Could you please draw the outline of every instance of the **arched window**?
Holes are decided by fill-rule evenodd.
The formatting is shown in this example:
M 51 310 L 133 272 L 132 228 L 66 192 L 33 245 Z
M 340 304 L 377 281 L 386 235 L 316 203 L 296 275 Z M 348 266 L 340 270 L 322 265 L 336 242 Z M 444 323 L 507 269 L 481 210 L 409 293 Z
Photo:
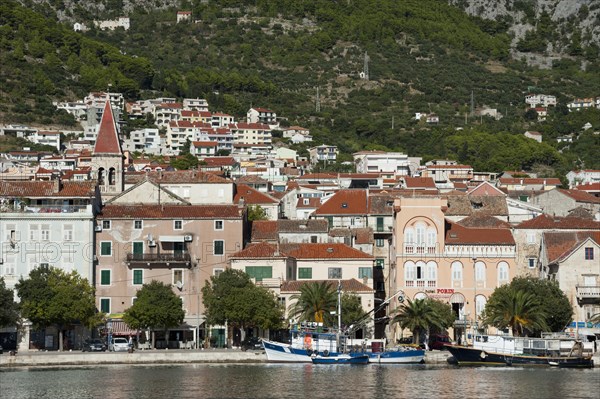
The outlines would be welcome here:
M 436 244 L 437 238 L 437 233 L 435 229 L 436 228 L 430 227 L 427 230 L 427 252 L 430 253 L 435 253 Z
M 109 171 L 108 177 L 108 181 L 109 185 L 115 185 L 115 168 L 110 168 Z
M 452 263 L 452 279 L 454 283 L 454 286 L 462 286 L 463 274 L 463 266 L 461 262 L 456 261 Z
M 507 263 L 503 261 L 498 264 L 497 268 L 498 282 L 498 286 L 508 283 L 509 275 L 509 267 Z
M 426 265 L 425 262 L 421 261 L 417 261 L 419 262 L 416 262 L 416 279 L 419 280 L 424 280 L 425 278 Z
M 476 319 L 477 320 L 485 308 L 485 307 L 487 300 L 485 296 L 481 295 L 477 295 L 475 299 L 475 303 Z
M 414 262 L 410 261 L 409 261 L 405 263 L 404 268 L 404 273 L 405 281 L 414 281 L 416 278 L 416 270 Z
M 477 261 L 475 264 L 475 280 L 478 282 L 485 282 L 486 278 L 486 268 L 485 263 L 481 261 Z
M 414 296 L 414 300 L 423 300 L 427 298 L 427 294 L 426 294 L 423 292 L 419 292 Z
M 429 261 L 427 264 L 427 271 L 426 278 L 427 280 L 435 283 L 437 280 L 437 264 L 433 261 Z
M 414 230 L 412 227 L 407 227 L 404 232 L 404 242 L 405 252 L 408 253 L 412 253 L 414 244 L 415 243 Z
M 98 169 L 98 184 L 100 185 L 104 185 L 104 175 L 105 169 L 101 167 L 101 168 Z
M 419 246 L 424 246 L 425 242 L 425 235 L 426 227 L 424 223 L 417 223 L 415 227 L 416 227 L 416 244 Z

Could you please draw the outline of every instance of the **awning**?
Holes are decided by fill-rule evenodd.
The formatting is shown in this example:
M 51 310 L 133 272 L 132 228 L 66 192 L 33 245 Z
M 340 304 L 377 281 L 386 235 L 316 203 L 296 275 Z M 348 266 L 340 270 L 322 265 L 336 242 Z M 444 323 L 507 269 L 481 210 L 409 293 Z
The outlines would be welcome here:
M 463 294 L 459 293 L 454 293 L 451 297 L 450 296 L 449 303 L 464 304 L 465 302 L 465 298 Z
M 113 336 L 131 336 L 135 335 L 139 332 L 138 331 L 130 328 L 124 321 L 120 320 L 112 320 L 107 323 L 108 325 L 112 324 L 112 329 L 110 329 L 112 333 Z
M 178 236 L 159 236 L 159 240 L 162 242 L 184 242 L 184 236 L 180 235 Z

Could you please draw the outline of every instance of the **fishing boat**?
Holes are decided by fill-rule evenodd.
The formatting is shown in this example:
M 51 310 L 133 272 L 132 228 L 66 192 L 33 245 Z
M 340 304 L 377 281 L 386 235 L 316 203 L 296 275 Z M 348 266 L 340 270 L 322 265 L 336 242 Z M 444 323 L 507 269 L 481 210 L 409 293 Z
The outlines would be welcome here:
M 547 366 L 581 368 L 593 367 L 592 352 L 592 346 L 588 347 L 581 341 L 564 334 L 548 333 L 539 338 L 525 337 L 516 337 L 500 335 L 477 335 L 472 345 L 467 346 L 459 345 L 447 345 L 446 347 L 452 355 L 452 361 L 459 365 L 514 366 Z
M 337 357 L 341 355 L 347 355 L 354 357 L 367 356 L 370 363 L 420 363 L 424 361 L 425 351 L 421 349 L 407 346 L 391 347 L 385 347 L 385 340 L 379 339 L 352 340 L 350 336 L 368 317 L 372 313 L 377 311 L 387 305 L 391 299 L 405 294 L 399 291 L 384 301 L 377 309 L 373 309 L 362 318 L 343 331 L 338 321 L 338 329 L 326 329 L 322 323 L 313 322 L 295 323 L 290 330 L 290 343 L 284 343 L 263 339 L 263 345 L 268 360 L 274 362 L 312 362 L 311 356 L 332 357 Z M 341 312 L 340 305 L 338 307 L 338 316 Z
M 343 354 L 335 356 L 324 356 L 318 355 L 310 357 L 313 364 L 351 364 L 349 365 L 358 364 L 369 364 L 369 359 L 368 355 L 356 355 L 354 356 L 346 354 Z

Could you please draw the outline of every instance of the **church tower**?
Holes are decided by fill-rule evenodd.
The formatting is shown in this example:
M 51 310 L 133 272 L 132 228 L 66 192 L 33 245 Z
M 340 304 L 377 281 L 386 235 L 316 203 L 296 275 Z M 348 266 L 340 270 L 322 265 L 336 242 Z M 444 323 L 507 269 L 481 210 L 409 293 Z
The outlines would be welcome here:
M 92 156 L 93 161 L 92 172 L 94 177 L 97 181 L 102 197 L 113 196 L 122 192 L 124 188 L 124 158 L 119 139 L 117 128 L 111 106 L 110 101 L 106 101 L 95 144 Z

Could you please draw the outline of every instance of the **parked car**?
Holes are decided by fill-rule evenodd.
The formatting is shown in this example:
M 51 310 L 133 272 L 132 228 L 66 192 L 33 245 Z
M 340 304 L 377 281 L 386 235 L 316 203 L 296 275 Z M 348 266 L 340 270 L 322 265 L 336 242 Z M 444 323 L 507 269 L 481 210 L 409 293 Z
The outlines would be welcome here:
M 128 351 L 129 349 L 129 344 L 127 339 L 125 338 L 117 337 L 112 339 L 111 343 L 109 345 L 109 351 L 115 351 L 113 352 L 124 351 Z
M 452 343 L 452 342 L 449 336 L 444 334 L 433 334 L 429 339 L 429 346 L 430 350 L 436 349 L 437 350 L 446 350 L 445 345 L 448 345 Z
M 251 350 L 258 350 L 263 349 L 262 342 L 260 338 L 254 337 L 247 337 L 242 341 L 240 346 L 242 351 Z
M 107 347 L 104 341 L 100 339 L 88 339 L 83 342 L 82 347 L 82 351 L 84 352 L 88 351 L 90 352 L 97 351 L 101 351 L 103 352 L 107 350 Z

